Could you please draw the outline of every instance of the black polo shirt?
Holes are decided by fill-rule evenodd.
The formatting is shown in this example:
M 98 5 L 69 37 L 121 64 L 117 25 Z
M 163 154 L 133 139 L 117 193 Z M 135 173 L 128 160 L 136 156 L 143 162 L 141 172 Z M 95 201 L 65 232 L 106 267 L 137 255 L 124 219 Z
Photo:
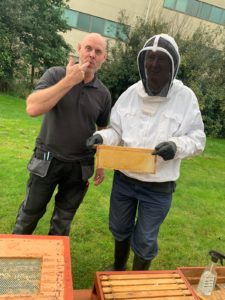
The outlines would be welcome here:
M 41 129 L 38 137 L 36 141 L 36 146 L 46 151 L 49 151 L 57 158 L 64 161 L 72 161 L 93 155 L 93 151 L 88 150 L 85 145 L 87 138 L 91 136 L 96 130 L 96 125 L 100 127 L 107 126 L 111 109 L 111 97 L 109 91 L 99 79 L 95 76 L 92 82 L 85 84 L 82 82 L 74 86 L 57 104 L 57 105 L 44 115 Z M 64 67 L 53 67 L 46 71 L 35 88 L 35 90 L 43 89 L 51 86 L 55 84 L 65 76 L 66 70 Z

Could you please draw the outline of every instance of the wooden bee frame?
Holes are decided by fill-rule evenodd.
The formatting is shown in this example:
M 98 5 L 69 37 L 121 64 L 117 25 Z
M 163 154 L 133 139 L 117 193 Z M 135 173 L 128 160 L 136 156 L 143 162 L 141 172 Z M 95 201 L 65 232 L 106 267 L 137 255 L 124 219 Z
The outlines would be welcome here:
M 133 148 L 117 146 L 97 145 L 97 151 L 96 156 L 97 164 L 97 168 L 111 169 L 118 170 L 126 170 L 131 172 L 144 173 L 155 173 L 156 169 L 156 156 L 152 154 L 153 149 L 139 148 Z

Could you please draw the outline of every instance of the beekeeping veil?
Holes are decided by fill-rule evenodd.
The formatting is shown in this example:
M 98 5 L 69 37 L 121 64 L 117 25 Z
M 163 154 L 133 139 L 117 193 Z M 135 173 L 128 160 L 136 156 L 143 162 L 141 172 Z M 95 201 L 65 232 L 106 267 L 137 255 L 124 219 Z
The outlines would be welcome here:
M 152 37 L 146 42 L 143 48 L 139 53 L 137 59 L 138 66 L 140 77 L 146 92 L 149 96 L 153 96 L 166 97 L 172 85 L 173 80 L 176 76 L 179 67 L 180 61 L 179 49 L 174 39 L 170 36 L 166 34 L 160 34 Z M 167 55 L 171 62 L 171 70 L 169 74 L 169 79 L 157 95 L 153 93 L 153 91 L 149 82 L 148 77 L 147 73 L 145 69 L 145 61 L 148 51 L 157 52 L 155 51 L 160 51 Z

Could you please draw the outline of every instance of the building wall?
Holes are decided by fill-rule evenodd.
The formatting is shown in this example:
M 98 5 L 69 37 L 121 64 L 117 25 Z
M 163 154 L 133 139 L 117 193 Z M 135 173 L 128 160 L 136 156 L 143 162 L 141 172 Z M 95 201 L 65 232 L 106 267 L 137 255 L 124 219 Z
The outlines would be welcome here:
M 119 12 L 121 9 L 125 9 L 127 14 L 131 17 L 131 21 L 134 21 L 135 17 L 138 16 L 144 16 L 149 1 L 147 0 L 112 0 L 114 1 L 106 0 L 84 0 L 80 1 L 74 0 L 70 0 L 69 3 L 70 8 L 73 9 L 86 13 L 93 15 L 100 16 L 104 17 L 103 18 L 116 21 L 118 17 Z
M 216 6 L 223 8 L 225 8 L 225 1 L 223 0 L 204 0 L 206 1 L 202 1 Z
M 217 24 L 210 22 L 178 12 L 174 10 L 163 8 L 164 0 L 112 0 L 114 1 L 106 0 L 85 0 L 79 1 L 75 0 L 71 0 L 68 2 L 70 9 L 113 21 L 118 22 L 119 13 L 122 9 L 129 18 L 129 24 L 131 25 L 136 23 L 137 17 L 140 17 L 146 20 L 160 19 L 164 22 L 170 22 L 170 34 L 175 35 L 179 31 L 184 37 L 189 35 L 201 24 L 213 29 L 218 27 Z M 65 33 L 63 35 L 65 39 L 73 48 L 76 53 L 76 44 L 88 33 L 74 28 L 72 30 Z M 225 9 L 225 0 L 204 0 L 202 2 L 217 6 L 221 8 Z
M 136 20 L 137 16 L 145 18 L 149 0 L 115 0 L 111 1 L 107 0 L 84 0 L 80 1 L 74 0 L 70 0 L 68 4 L 69 4 L 70 9 L 85 13 L 96 16 L 113 21 L 117 22 L 118 20 L 120 10 L 125 10 L 126 15 L 129 16 L 129 23 L 134 24 Z M 82 39 L 87 33 L 87 32 L 82 31 L 75 29 L 70 30 L 63 34 L 66 41 L 76 50 L 76 46 L 78 41 Z
M 162 21 L 168 22 L 170 25 L 170 34 L 174 35 L 178 33 L 178 32 L 182 34 L 181 35 L 185 37 L 190 35 L 201 25 L 205 26 L 212 30 L 218 28 L 219 26 L 218 24 L 206 21 L 202 19 L 185 14 L 177 11 L 164 8 L 163 7 L 164 0 L 159 0 L 157 5 L 152 5 L 149 14 L 149 19 L 154 18 L 154 16 L 158 16 L 156 17 L 162 19 Z M 221 8 L 225 9 L 225 0 L 207 0 L 205 1 L 200 1 L 206 3 L 213 5 L 216 5 Z M 156 1 L 155 0 L 151 0 L 152 4 Z

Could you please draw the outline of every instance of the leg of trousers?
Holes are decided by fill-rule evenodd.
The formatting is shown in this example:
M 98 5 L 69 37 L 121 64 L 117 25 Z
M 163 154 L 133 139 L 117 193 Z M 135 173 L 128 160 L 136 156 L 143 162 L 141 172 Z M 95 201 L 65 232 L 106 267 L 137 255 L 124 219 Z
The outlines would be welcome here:
M 72 221 L 76 212 L 80 205 L 88 189 L 88 183 L 81 180 L 82 177 L 81 168 L 79 163 L 68 163 L 64 169 L 66 170 L 65 174 L 58 184 L 58 191 L 55 197 L 55 206 L 52 217 L 50 223 L 49 235 L 64 235 L 68 236 L 70 231 Z
M 55 197 L 55 207 L 53 213 L 49 234 L 54 235 L 69 235 L 70 226 L 76 211 L 83 199 L 88 187 L 87 182 L 82 181 L 81 167 L 79 163 L 72 162 L 66 163 L 53 159 L 50 166 L 46 177 L 42 178 L 31 173 L 30 176 L 27 187 L 27 194 L 20 208 L 13 233 L 18 234 L 32 234 L 39 220 L 43 215 L 57 185 L 58 185 L 58 191 Z
M 151 191 L 148 187 L 141 186 L 137 184 L 130 183 L 123 180 L 116 174 L 114 177 L 113 185 L 110 203 L 110 217 L 109 226 L 115 239 L 118 240 L 124 240 L 131 236 L 131 247 L 137 256 L 145 260 L 152 260 L 157 255 L 158 249 L 157 240 L 159 229 L 169 210 L 172 198 L 172 194 Z
M 44 214 L 46 210 L 46 207 L 51 198 L 57 183 L 46 182 L 45 179 L 31 173 L 29 178 L 27 186 L 27 190 L 25 198 L 20 207 L 18 213 L 15 226 L 13 230 L 13 234 L 32 234 L 36 227 L 40 219 Z
M 53 213 L 50 223 L 50 227 L 48 235 L 55 235 L 64 236 L 68 236 L 70 231 L 71 223 L 73 219 L 75 213 L 74 211 L 70 212 L 71 211 L 64 210 L 58 207 L 55 207 Z
M 35 229 L 40 218 L 44 215 L 45 211 L 46 210 L 41 211 L 38 213 L 30 215 L 31 214 L 26 214 L 26 213 L 23 208 L 23 203 L 20 208 L 18 213 L 16 222 L 15 226 L 13 230 L 13 234 L 32 234 Z

